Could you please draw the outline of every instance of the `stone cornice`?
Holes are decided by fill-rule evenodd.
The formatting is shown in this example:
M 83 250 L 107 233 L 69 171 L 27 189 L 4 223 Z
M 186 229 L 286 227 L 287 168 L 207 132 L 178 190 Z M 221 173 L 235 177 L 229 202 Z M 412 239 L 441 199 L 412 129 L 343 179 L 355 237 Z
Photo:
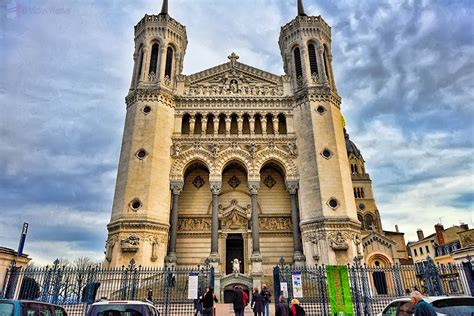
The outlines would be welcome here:
M 257 112 L 261 108 L 276 109 L 290 111 L 294 105 L 294 101 L 292 97 L 254 96 L 233 96 L 229 97 L 225 96 L 199 96 L 195 97 L 183 96 L 176 96 L 176 107 L 183 110 L 200 108 L 204 109 L 217 110 L 221 111 L 224 107 L 229 109 L 250 110 Z
M 320 216 L 315 218 L 301 221 L 300 224 L 302 231 L 307 231 L 320 229 L 324 228 L 325 229 L 332 229 L 337 230 L 335 229 L 345 228 L 345 229 L 349 228 L 355 231 L 360 232 L 360 222 L 352 220 L 348 217 L 326 217 Z
M 341 97 L 337 93 L 337 92 L 327 87 L 321 86 L 315 87 L 305 87 L 297 91 L 294 95 L 295 106 L 298 106 L 306 102 L 310 101 L 315 102 L 328 101 L 335 105 L 339 110 L 341 105 Z
M 135 37 L 141 36 L 141 33 L 145 31 L 146 27 L 170 28 L 170 29 L 185 39 L 186 37 L 186 27 L 168 15 L 145 15 L 138 23 L 135 27 Z
M 145 219 L 120 219 L 122 220 L 111 221 L 107 226 L 109 233 L 117 231 L 135 230 L 138 231 L 146 230 L 159 231 L 167 232 L 170 226 L 156 221 Z
M 158 88 L 143 88 L 141 87 L 133 90 L 127 95 L 125 99 L 126 103 L 126 107 L 127 109 L 136 102 L 140 101 L 147 102 L 153 102 L 160 101 L 169 106 L 175 108 L 175 98 L 172 92 L 167 88 L 158 86 Z
M 297 16 L 296 18 L 289 22 L 285 25 L 281 27 L 281 30 L 279 40 L 280 47 L 282 47 L 284 41 L 288 41 L 292 39 L 298 38 L 298 33 L 305 32 L 305 35 L 313 31 L 316 31 L 314 37 L 319 38 L 321 33 L 323 35 L 326 42 L 331 42 L 331 28 L 324 20 L 321 16 Z

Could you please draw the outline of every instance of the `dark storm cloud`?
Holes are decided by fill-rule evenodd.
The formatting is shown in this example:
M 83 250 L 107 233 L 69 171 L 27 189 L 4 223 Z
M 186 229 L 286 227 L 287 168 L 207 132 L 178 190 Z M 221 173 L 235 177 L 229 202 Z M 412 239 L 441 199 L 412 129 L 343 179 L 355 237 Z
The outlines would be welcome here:
M 125 111 L 124 98 L 128 91 L 132 69 L 133 27 L 145 13 L 158 13 L 161 4 L 157 1 L 18 1 L 8 3 L 41 7 L 65 8 L 57 14 L 24 12 L 20 15 L 11 14 L 1 21 L 0 56 L 0 194 L 3 202 L 0 206 L 0 239 L 5 246 L 15 247 L 22 221 L 30 221 L 31 227 L 26 250 L 39 262 L 49 262 L 58 257 L 74 257 L 85 255 L 101 259 L 111 207 Z M 317 1 L 305 0 L 307 14 L 322 16 L 332 27 L 333 65 L 338 89 L 343 98 L 343 110 L 351 137 L 362 151 L 372 178 L 379 208 L 386 230 L 397 224 L 413 238 L 418 224 L 428 231 L 441 215 L 445 223 L 454 224 L 461 220 L 472 221 L 473 153 L 474 46 L 473 5 L 467 1 Z M 279 74 L 284 73 L 278 43 L 280 27 L 291 20 L 296 13 L 294 0 L 251 0 L 201 1 L 178 0 L 169 2 L 171 15 L 187 26 L 189 44 L 184 63 L 184 73 L 189 74 L 226 62 L 231 51 L 238 52 L 241 62 Z M 420 215 L 416 224 L 410 217 L 414 212 Z

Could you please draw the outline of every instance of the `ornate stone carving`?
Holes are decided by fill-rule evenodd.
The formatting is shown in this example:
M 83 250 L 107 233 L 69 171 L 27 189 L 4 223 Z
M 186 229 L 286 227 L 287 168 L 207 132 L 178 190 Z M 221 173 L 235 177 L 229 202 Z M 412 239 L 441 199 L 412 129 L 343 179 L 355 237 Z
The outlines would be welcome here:
M 298 155 L 298 151 L 297 147 L 296 142 L 289 142 L 286 146 L 288 153 L 291 157 L 297 157 Z
M 261 230 L 278 231 L 287 231 L 292 229 L 292 227 L 291 218 L 287 217 L 260 217 L 259 220 L 259 227 Z
M 276 180 L 272 177 L 270 176 L 272 175 L 268 175 L 264 180 L 263 183 L 270 189 L 272 189 L 275 184 L 276 184 Z
M 248 146 L 247 144 L 247 148 L 251 158 L 253 159 L 255 155 L 257 148 L 255 144 L 256 143 L 251 142 Z
M 178 221 L 178 231 L 207 231 L 211 229 L 211 218 L 179 218 Z
M 231 261 L 233 270 L 233 273 L 240 273 L 240 265 L 241 261 L 236 258 L 235 259 Z
M 220 212 L 219 216 L 221 219 L 221 223 L 222 229 L 247 229 L 248 225 L 249 213 L 250 205 L 243 207 L 239 205 L 237 200 L 232 200 L 228 206 L 224 207 L 221 205 L 219 205 Z
M 105 257 L 108 262 L 110 262 L 112 259 L 113 249 L 115 245 L 116 241 L 116 237 L 112 237 L 108 239 L 106 243 Z
M 205 181 L 201 176 L 196 176 L 196 177 L 193 181 L 192 183 L 198 190 L 204 185 Z
M 177 158 L 180 154 L 180 146 L 178 144 L 174 143 L 173 144 L 171 147 L 170 151 L 171 155 L 173 158 Z
M 138 251 L 140 238 L 132 235 L 125 239 L 121 240 L 121 246 L 122 252 L 136 252 Z
M 258 194 L 259 189 L 260 185 L 260 183 L 256 181 L 249 181 L 248 186 L 249 186 L 249 190 L 250 194 Z
M 210 150 L 211 154 L 214 159 L 218 157 L 219 149 L 219 148 L 218 144 L 214 143 L 213 142 L 210 146 Z
M 299 187 L 298 181 L 287 181 L 286 183 L 287 189 L 290 194 L 296 194 Z
M 222 184 L 221 182 L 213 181 L 211 181 L 210 184 L 210 189 L 213 195 L 214 194 L 220 194 L 221 190 Z
M 156 74 L 153 71 L 149 73 L 148 76 L 148 81 L 151 82 L 155 82 L 157 78 Z
M 233 176 L 229 179 L 228 183 L 231 187 L 235 189 L 236 188 L 240 185 L 241 182 L 235 175 Z
M 334 236 L 329 239 L 329 243 L 331 248 L 334 250 L 347 250 L 349 247 L 349 245 L 345 238 L 341 232 L 337 232 Z
M 174 195 L 175 194 L 180 194 L 183 188 L 183 182 L 181 181 L 171 181 L 170 186 L 170 188 Z
M 353 240 L 357 250 L 357 254 L 360 259 L 363 255 L 363 251 L 362 242 L 361 236 L 358 234 L 354 234 L 354 236 Z

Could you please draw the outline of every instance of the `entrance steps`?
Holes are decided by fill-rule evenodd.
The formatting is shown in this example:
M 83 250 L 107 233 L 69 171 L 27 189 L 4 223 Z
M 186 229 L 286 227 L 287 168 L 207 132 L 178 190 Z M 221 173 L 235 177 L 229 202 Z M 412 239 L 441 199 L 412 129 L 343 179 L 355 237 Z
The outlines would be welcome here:
M 231 304 L 215 304 L 216 308 L 216 316 L 234 316 L 235 314 L 234 315 L 233 305 Z M 246 306 L 245 311 L 245 316 L 252 316 L 254 315 L 252 310 L 250 306 Z M 270 304 L 270 315 L 274 315 L 274 304 Z

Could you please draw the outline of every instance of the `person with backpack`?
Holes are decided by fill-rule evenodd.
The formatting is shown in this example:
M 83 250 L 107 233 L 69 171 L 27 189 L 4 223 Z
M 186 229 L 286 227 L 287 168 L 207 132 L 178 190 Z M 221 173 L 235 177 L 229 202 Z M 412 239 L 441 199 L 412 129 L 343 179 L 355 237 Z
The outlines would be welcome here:
M 260 295 L 261 294 L 263 298 L 263 300 L 265 311 L 265 316 L 269 316 L 270 315 L 269 310 L 269 306 L 271 302 L 271 296 L 272 296 L 265 283 L 264 285 L 263 283 L 262 288 Z

